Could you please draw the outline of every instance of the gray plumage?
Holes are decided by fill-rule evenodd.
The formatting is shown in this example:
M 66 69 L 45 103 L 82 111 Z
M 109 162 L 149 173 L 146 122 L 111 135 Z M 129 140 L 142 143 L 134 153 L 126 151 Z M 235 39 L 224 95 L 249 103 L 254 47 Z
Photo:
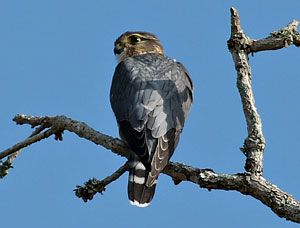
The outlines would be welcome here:
M 144 54 L 127 58 L 119 63 L 114 74 L 110 94 L 111 105 L 119 125 L 120 135 L 129 145 L 134 153 L 131 160 L 134 167 L 140 167 L 130 171 L 130 182 L 137 182 L 133 178 L 134 174 L 137 180 L 144 180 L 142 186 L 134 186 L 129 184 L 128 190 L 130 200 L 139 202 L 141 204 L 146 204 L 150 202 L 154 193 L 156 180 L 159 174 L 167 164 L 177 145 L 179 137 L 190 109 L 192 101 L 192 92 L 193 88 L 192 83 L 183 65 L 162 55 L 154 54 Z M 137 162 L 141 162 L 145 168 L 141 167 Z

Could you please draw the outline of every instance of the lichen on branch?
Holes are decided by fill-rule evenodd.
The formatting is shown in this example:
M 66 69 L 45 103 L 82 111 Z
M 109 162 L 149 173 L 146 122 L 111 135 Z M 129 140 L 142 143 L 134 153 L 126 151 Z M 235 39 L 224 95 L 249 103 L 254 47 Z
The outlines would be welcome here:
M 245 195 L 249 195 L 258 200 L 268 207 L 277 215 L 293 222 L 300 223 L 300 202 L 293 198 L 293 196 L 283 191 L 263 177 L 263 153 L 265 146 L 265 141 L 262 129 L 262 125 L 260 117 L 256 108 L 251 82 L 252 76 L 250 65 L 248 61 L 248 55 L 254 52 L 269 50 L 274 50 L 286 47 L 290 45 L 300 46 L 300 42 L 299 33 L 297 29 L 299 22 L 293 21 L 287 26 L 265 38 L 258 40 L 254 40 L 248 37 L 242 29 L 238 12 L 235 8 L 231 8 L 231 36 L 228 42 L 228 47 L 231 52 L 237 74 L 237 87 L 240 95 L 247 126 L 248 135 L 243 145 L 242 150 L 246 157 L 245 167 L 246 173 L 228 174 L 217 173 L 211 169 L 202 169 L 189 166 L 181 163 L 171 162 L 166 166 L 162 172 L 171 177 L 176 185 L 184 181 L 196 184 L 201 188 L 205 188 L 209 190 L 224 190 L 228 191 L 233 190 Z M 40 117 L 25 115 L 17 115 L 13 120 L 18 124 L 25 124 L 29 125 L 35 129 L 29 137 L 7 149 L 0 153 L 0 159 L 7 158 L 7 160 L 0 163 L 0 175 L 5 176 L 12 165 L 13 160 L 19 155 L 22 149 L 32 144 L 50 137 L 53 135 L 56 140 L 62 140 L 63 131 L 69 131 L 96 144 L 105 148 L 116 154 L 129 159 L 131 152 L 127 145 L 121 140 L 104 134 L 95 130 L 83 122 L 77 121 L 64 116 L 44 117 Z M 76 195 L 86 201 L 91 200 L 96 193 L 103 193 L 107 185 L 116 180 L 128 170 L 127 162 L 112 174 L 100 181 L 94 178 L 90 179 L 82 186 L 78 186 L 75 190 Z

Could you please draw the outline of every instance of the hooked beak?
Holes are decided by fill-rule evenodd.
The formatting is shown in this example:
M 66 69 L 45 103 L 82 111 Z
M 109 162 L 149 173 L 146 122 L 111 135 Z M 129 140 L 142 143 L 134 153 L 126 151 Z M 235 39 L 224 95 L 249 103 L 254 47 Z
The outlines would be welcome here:
M 114 48 L 114 54 L 117 55 L 121 54 L 123 52 L 124 48 L 124 47 L 119 44 L 116 44 Z

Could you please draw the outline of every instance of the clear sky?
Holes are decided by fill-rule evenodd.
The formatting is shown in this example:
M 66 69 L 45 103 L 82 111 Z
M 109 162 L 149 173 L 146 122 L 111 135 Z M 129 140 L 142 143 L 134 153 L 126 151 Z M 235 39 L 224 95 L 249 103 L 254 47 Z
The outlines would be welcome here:
M 239 96 L 236 87 L 236 75 L 226 42 L 230 34 L 230 7 L 235 6 L 239 11 L 244 29 L 249 37 L 259 39 L 284 26 L 293 19 L 299 19 L 300 0 L 276 1 L 267 0 L 237 1 L 176 1 L 103 1 L 53 0 L 49 1 L 35 0 L 0 0 L 0 137 L 0 150 L 3 150 L 28 136 L 32 130 L 29 126 L 16 126 L 11 120 L 15 114 L 21 113 L 33 115 L 64 115 L 85 122 L 101 132 L 117 137 L 118 131 L 108 98 L 111 80 L 117 62 L 113 54 L 113 42 L 122 33 L 129 30 L 139 30 L 153 32 L 161 39 L 167 55 L 182 62 L 189 71 L 195 85 L 195 100 L 179 145 L 172 159 L 200 168 L 211 168 L 217 172 L 230 173 L 243 172 L 244 156 L 239 150 L 247 134 Z M 5 179 L 0 181 L 0 203 L 1 227 L 61 228 L 104 227 L 251 227 L 296 227 L 296 225 L 278 217 L 259 201 L 239 193 L 215 190 L 210 192 L 191 183 L 185 183 L 175 186 L 169 177 L 161 174 L 154 200 L 148 208 L 141 209 L 131 206 L 127 199 L 127 173 L 109 186 L 103 195 L 98 195 L 91 202 L 85 203 L 74 196 L 73 189 L 91 177 L 104 178 L 122 165 L 126 160 L 73 134 L 65 132 L 63 142 L 56 142 L 52 137 L 25 149 L 15 163 L 15 167 Z M 264 176 L 285 191 L 300 199 L 300 140 L 299 67 L 300 49 L 291 47 L 283 50 L 259 53 L 250 58 L 253 74 L 253 84 L 258 110 L 262 118 L 267 145 L 264 158 Z

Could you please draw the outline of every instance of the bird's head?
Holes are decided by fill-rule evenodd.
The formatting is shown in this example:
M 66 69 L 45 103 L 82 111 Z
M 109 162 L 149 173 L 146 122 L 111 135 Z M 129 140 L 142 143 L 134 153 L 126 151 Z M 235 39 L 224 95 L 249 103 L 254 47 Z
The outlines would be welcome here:
M 115 56 L 116 54 L 120 62 L 121 61 L 122 61 L 129 57 L 150 53 L 154 53 L 162 55 L 163 53 L 163 48 L 158 39 L 155 35 L 147 32 L 125 32 L 115 41 L 114 50 Z

